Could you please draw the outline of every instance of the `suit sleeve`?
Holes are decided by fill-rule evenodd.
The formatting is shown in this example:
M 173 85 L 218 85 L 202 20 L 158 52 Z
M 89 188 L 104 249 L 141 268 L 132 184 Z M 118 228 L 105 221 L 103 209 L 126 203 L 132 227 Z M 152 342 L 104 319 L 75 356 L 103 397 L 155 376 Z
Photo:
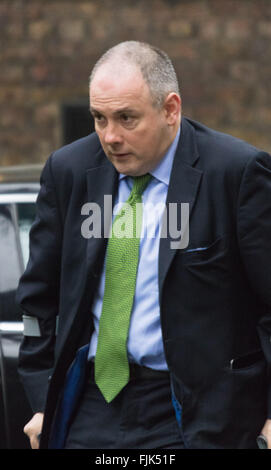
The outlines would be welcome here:
M 239 197 L 238 222 L 238 232 L 241 254 L 251 286 L 260 299 L 261 311 L 257 312 L 258 316 L 258 332 L 260 339 L 262 348 L 266 358 L 268 379 L 269 386 L 267 391 L 268 395 L 267 399 L 268 405 L 268 418 L 271 418 L 271 378 L 270 374 L 271 370 L 271 157 L 269 154 L 262 152 L 248 162 L 242 180 Z
M 51 156 L 45 165 L 41 177 L 41 186 L 37 201 L 37 208 L 36 217 L 30 232 L 30 255 L 26 269 L 19 282 L 16 299 L 24 314 L 37 319 L 41 336 L 24 336 L 20 349 L 18 371 L 33 412 L 43 411 L 45 406 L 49 378 L 54 362 L 54 354 L 56 319 L 58 313 L 62 230 L 60 215 L 57 206 L 55 190 L 51 167 Z

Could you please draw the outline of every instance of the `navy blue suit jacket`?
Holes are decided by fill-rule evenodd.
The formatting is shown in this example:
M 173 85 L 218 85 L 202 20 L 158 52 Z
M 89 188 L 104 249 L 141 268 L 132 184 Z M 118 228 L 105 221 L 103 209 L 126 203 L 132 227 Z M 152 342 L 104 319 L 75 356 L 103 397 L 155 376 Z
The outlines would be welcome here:
M 266 418 L 271 416 L 271 393 L 269 371 L 271 359 L 271 156 L 242 141 L 210 129 L 197 122 L 182 118 L 181 137 L 174 161 L 169 186 L 167 203 L 189 203 L 190 210 L 189 233 L 189 245 L 185 250 L 171 249 L 170 238 L 161 238 L 159 256 L 159 290 L 164 348 L 176 399 L 181 402 L 183 431 L 190 448 L 252 448 Z M 81 207 L 86 202 L 96 202 L 103 208 L 104 195 L 116 195 L 118 179 L 116 171 L 103 152 L 98 138 L 95 133 L 54 152 L 47 161 L 41 177 L 41 189 L 37 205 L 37 217 L 31 232 L 30 260 L 19 286 L 17 299 L 24 311 L 38 318 L 42 334 L 40 338 L 26 338 L 21 347 L 19 371 L 34 411 L 46 410 L 41 447 L 47 447 L 56 406 L 63 387 L 66 373 L 78 349 L 88 342 L 93 329 L 91 306 L 103 264 L 107 239 L 84 239 L 81 235 Z M 59 314 L 59 334 L 55 336 L 55 316 Z M 240 357 L 241 361 L 235 363 L 238 368 L 232 370 L 231 361 Z

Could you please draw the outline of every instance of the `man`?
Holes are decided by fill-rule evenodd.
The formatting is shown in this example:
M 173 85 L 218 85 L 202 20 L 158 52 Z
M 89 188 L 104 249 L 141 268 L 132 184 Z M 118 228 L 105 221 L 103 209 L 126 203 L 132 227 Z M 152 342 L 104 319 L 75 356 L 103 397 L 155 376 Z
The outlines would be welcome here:
M 111 48 L 97 63 L 90 78 L 90 108 L 94 117 L 96 133 L 63 148 L 51 155 L 44 168 L 37 206 L 37 217 L 31 232 L 30 259 L 19 286 L 18 296 L 25 318 L 25 338 L 21 347 L 19 370 L 35 415 L 25 428 L 34 449 L 39 447 L 38 436 L 42 429 L 40 448 L 256 448 L 256 436 L 263 434 L 271 448 L 271 395 L 268 371 L 271 360 L 271 159 L 268 154 L 230 136 L 216 132 L 181 116 L 181 99 L 173 66 L 165 53 L 147 44 L 130 41 Z M 176 243 L 169 210 L 172 204 L 177 208 L 177 222 L 184 227 L 181 206 L 189 203 L 189 243 Z M 124 220 L 135 220 L 135 201 L 143 205 L 139 223 L 141 239 L 132 231 L 132 237 L 113 235 L 115 223 L 123 230 Z M 166 204 L 164 213 L 157 211 L 153 224 L 154 237 L 145 236 L 144 223 L 158 203 Z M 113 212 L 114 223 L 109 233 L 107 199 L 110 195 L 119 208 L 126 200 L 130 209 Z M 102 217 L 89 218 L 89 233 L 83 229 L 90 208 Z M 56 317 L 58 317 L 58 330 L 55 336 Z

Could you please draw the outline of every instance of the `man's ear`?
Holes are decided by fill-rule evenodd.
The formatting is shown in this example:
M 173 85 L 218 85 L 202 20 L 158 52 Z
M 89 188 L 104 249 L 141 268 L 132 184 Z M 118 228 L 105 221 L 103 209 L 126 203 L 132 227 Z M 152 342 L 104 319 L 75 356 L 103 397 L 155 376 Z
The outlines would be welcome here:
M 166 98 L 164 104 L 164 109 L 167 122 L 169 126 L 175 125 L 179 118 L 181 113 L 181 98 L 177 93 L 171 92 Z

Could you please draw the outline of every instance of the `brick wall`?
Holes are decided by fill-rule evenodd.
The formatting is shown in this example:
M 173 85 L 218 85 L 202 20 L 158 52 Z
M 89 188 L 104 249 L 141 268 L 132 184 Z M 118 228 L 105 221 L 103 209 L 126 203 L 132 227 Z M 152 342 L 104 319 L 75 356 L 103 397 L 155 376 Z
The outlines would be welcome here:
M 87 101 L 88 89 L 88 77 L 92 66 L 103 51 L 122 40 L 133 39 L 148 41 L 167 51 L 173 60 L 180 80 L 184 114 L 223 131 L 231 133 L 271 152 L 271 0 L 265 0 L 105 0 L 55 0 L 0 0 L 0 165 L 43 162 L 53 150 L 63 144 L 62 125 L 62 105 L 68 102 Z

